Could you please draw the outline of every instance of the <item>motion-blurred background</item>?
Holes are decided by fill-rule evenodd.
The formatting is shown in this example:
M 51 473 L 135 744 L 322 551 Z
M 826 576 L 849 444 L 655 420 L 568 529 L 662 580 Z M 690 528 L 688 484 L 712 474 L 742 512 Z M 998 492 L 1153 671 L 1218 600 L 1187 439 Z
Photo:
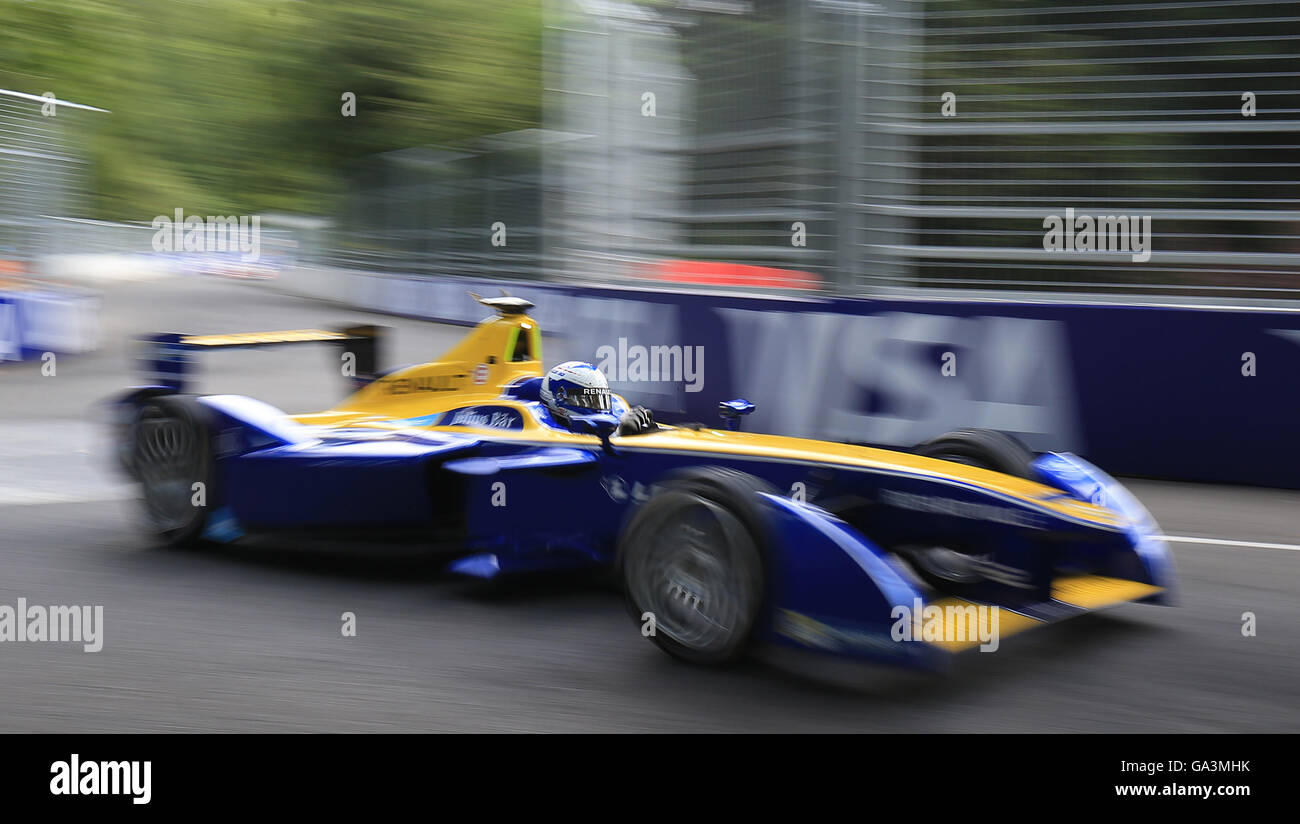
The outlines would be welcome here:
M 718 396 L 747 393 L 762 401 L 752 423 L 761 430 L 902 446 L 962 425 L 1013 430 L 1034 447 L 1080 450 L 1119 472 L 1177 479 L 1300 485 L 1277 467 L 1273 441 L 1290 425 L 1244 412 L 1295 405 L 1296 389 L 1283 378 L 1297 356 L 1299 237 L 1300 16 L 1284 2 L 1004 2 L 1000 0 L 663 0 L 659 2 L 404 0 L 389 2 L 63 2 L 7 3 L 0 67 L 0 265 L 9 276 L 69 284 L 196 274 L 256 279 L 284 293 L 439 321 L 473 321 L 462 291 L 513 282 L 533 295 L 565 296 L 563 314 L 539 315 L 566 355 L 586 358 L 616 342 L 701 346 L 711 353 L 708 391 L 671 381 L 614 382 L 654 404 L 666 419 L 708 417 Z M 3 359 L 95 347 L 84 306 L 18 294 Z M 159 246 L 160 228 L 189 216 L 258 219 L 257 251 Z M 1078 216 L 1099 226 L 1108 215 L 1131 223 L 1133 248 L 1050 242 L 1049 222 Z M 820 408 L 787 405 L 770 375 L 793 371 L 829 380 L 801 388 Z M 1195 425 L 1133 427 L 1153 407 L 1195 411 Z M 1209 314 L 1109 312 L 1112 304 L 1213 307 Z M 1177 447 L 1210 427 L 1215 444 L 1193 459 Z M 801 342 L 758 350 L 744 338 Z M 954 373 L 925 369 L 947 357 Z
M 0 94 L 0 257 L 39 272 L 52 255 L 98 252 L 150 255 L 148 221 L 182 206 L 193 215 L 261 214 L 275 266 L 302 263 L 403 273 L 613 280 L 648 277 L 813 286 L 848 295 L 925 288 L 1025 289 L 1224 297 L 1295 298 L 1297 286 L 1297 47 L 1300 19 L 1288 2 L 1006 2 L 1002 0 L 663 0 L 639 3 L 578 0 L 394 0 L 382 3 L 227 0 L 223 2 L 6 2 L 0 46 L 0 88 L 109 110 L 111 114 L 64 107 L 42 118 L 41 103 Z M 1043 253 L 1041 218 L 1066 207 L 1154 217 L 1156 254 L 1151 262 Z M 506 247 L 491 246 L 489 227 L 498 220 L 510 228 Z M 804 225 L 807 245 L 791 244 L 794 222 Z M 354 116 L 344 116 L 344 94 L 355 95 Z M 744 270 L 746 264 L 812 275 Z
M 1296 731 L 1300 658 L 1295 642 L 1300 384 L 1300 12 L 1289 2 L 994 0 L 318 0 L 0 0 L 0 601 L 104 604 L 108 638 L 96 655 L 44 644 L 0 647 L 0 730 L 506 730 Z M 464 293 L 498 287 L 537 301 L 548 363 L 638 346 L 697 347 L 700 375 L 637 377 L 615 362 L 613 387 L 668 419 L 713 420 L 717 400 L 745 395 L 759 404 L 747 429 L 905 447 L 959 426 L 1006 429 L 1037 449 L 1072 449 L 1125 479 L 1173 537 L 1185 587 L 1183 608 L 1092 616 L 967 664 L 958 680 L 884 687 L 869 700 L 777 679 L 675 668 L 630 630 L 613 595 L 563 584 L 488 596 L 367 557 L 327 561 L 233 549 L 186 554 L 152 552 L 131 527 L 130 491 L 95 450 L 96 401 L 135 381 L 128 340 L 149 332 L 219 333 L 371 322 L 394 326 L 392 362 L 433 359 L 481 315 Z M 292 412 L 323 408 L 339 396 L 337 364 L 293 350 L 219 355 L 202 364 L 199 390 L 248 393 Z M 1068 213 L 1151 218 L 1151 255 L 1045 249 L 1045 220 Z M 258 218 L 258 254 L 224 248 L 158 248 L 178 210 L 185 216 Z M 359 615 L 357 643 L 339 640 L 340 611 Z M 1240 632 L 1243 613 L 1259 614 L 1258 638 Z

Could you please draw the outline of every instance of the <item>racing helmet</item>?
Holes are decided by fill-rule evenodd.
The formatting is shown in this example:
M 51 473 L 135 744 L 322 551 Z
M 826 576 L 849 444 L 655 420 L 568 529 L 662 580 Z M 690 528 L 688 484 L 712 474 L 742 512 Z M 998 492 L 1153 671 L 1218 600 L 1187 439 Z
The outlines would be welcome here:
M 540 399 L 554 415 L 566 420 L 573 414 L 581 415 L 611 411 L 611 394 L 606 376 L 591 364 L 579 361 L 569 361 L 553 367 L 543 379 L 540 391 Z

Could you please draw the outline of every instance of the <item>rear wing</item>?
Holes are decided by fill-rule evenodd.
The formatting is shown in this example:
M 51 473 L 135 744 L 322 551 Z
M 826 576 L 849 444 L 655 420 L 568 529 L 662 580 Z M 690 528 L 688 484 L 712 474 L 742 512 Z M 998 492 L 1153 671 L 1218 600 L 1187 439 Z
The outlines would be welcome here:
M 148 383 L 177 393 L 185 391 L 186 382 L 195 369 L 196 353 L 221 349 L 246 348 L 324 342 L 336 344 L 340 348 L 342 372 L 358 388 L 377 378 L 383 340 L 387 332 L 387 327 L 372 325 L 356 325 L 334 331 L 314 329 L 208 335 L 189 335 L 177 333 L 158 333 L 140 339 L 139 368 Z

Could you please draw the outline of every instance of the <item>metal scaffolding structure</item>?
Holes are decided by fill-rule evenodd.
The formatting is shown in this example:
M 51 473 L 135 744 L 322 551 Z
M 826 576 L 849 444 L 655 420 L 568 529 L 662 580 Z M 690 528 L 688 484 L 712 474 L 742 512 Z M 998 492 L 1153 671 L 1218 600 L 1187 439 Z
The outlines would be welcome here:
M 644 5 L 559 0 L 550 24 L 547 117 L 601 149 L 550 161 L 564 207 L 547 236 L 592 275 L 613 279 L 637 271 L 627 261 L 666 256 L 793 267 L 821 274 L 828 288 L 847 293 L 940 288 L 1092 291 L 1271 298 L 1300 297 L 1296 156 L 1300 109 L 1294 62 L 1300 22 L 1285 3 L 1008 3 L 1003 0 L 688 0 Z M 1129 255 L 1044 250 L 1044 219 L 1065 212 L 1150 217 L 1153 252 L 1150 261 L 1134 262 Z M 640 89 L 670 88 L 653 121 L 631 117 Z M 639 209 L 640 222 L 606 220 L 608 203 Z M 791 244 L 794 222 L 807 226 L 807 247 Z M 654 49 L 628 47 L 638 36 Z
M 0 259 L 29 264 L 40 256 L 58 252 L 60 233 L 50 218 L 74 215 L 85 178 L 85 162 L 80 153 L 82 131 L 92 126 L 85 118 L 103 110 L 50 97 L 0 89 Z
M 1295 66 L 1300 20 L 1286 3 L 1259 0 L 1223 5 L 1203 0 L 1143 3 L 982 0 L 547 0 L 542 127 L 447 151 L 415 149 L 374 158 L 361 166 L 350 213 L 340 224 L 347 262 L 412 272 L 547 277 L 606 282 L 640 278 L 663 262 L 713 262 L 811 274 L 809 281 L 837 293 L 1059 292 L 1255 300 L 1300 299 L 1300 140 L 1300 71 Z M 1046 221 L 1066 214 L 1150 220 L 1150 260 L 1120 251 L 1045 249 Z M 490 226 L 509 226 L 508 246 L 492 247 Z
M 455 149 L 423 147 L 393 151 L 367 158 L 352 170 L 354 184 L 333 236 L 331 260 L 346 267 L 416 274 L 483 275 L 538 278 L 541 274 L 541 159 L 544 145 L 555 138 L 535 129 L 492 136 Z
M 919 286 L 1119 292 L 1126 294 L 1300 297 L 1299 164 L 1300 95 L 1296 62 L 1300 20 L 1288 2 L 1112 3 L 903 2 L 888 0 L 871 13 L 871 46 L 863 58 L 870 79 L 861 87 L 868 114 L 860 123 L 869 141 L 858 177 L 870 185 L 858 204 L 867 238 L 859 265 L 844 282 L 848 286 L 871 290 Z M 1152 228 L 1151 260 L 1138 262 L 1131 255 L 1044 250 L 1044 219 L 1071 208 L 1084 215 L 1149 216 Z

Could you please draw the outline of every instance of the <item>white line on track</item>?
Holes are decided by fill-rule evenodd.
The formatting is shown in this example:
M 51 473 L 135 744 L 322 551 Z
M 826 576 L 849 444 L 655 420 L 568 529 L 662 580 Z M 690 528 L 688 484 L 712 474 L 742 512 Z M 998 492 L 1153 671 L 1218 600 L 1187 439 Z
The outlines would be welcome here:
M 1162 539 L 1169 542 L 1180 543 L 1215 545 L 1261 549 L 1272 549 L 1296 551 L 1300 551 L 1300 545 L 1279 543 L 1256 542 L 1211 538 L 1162 535 Z

